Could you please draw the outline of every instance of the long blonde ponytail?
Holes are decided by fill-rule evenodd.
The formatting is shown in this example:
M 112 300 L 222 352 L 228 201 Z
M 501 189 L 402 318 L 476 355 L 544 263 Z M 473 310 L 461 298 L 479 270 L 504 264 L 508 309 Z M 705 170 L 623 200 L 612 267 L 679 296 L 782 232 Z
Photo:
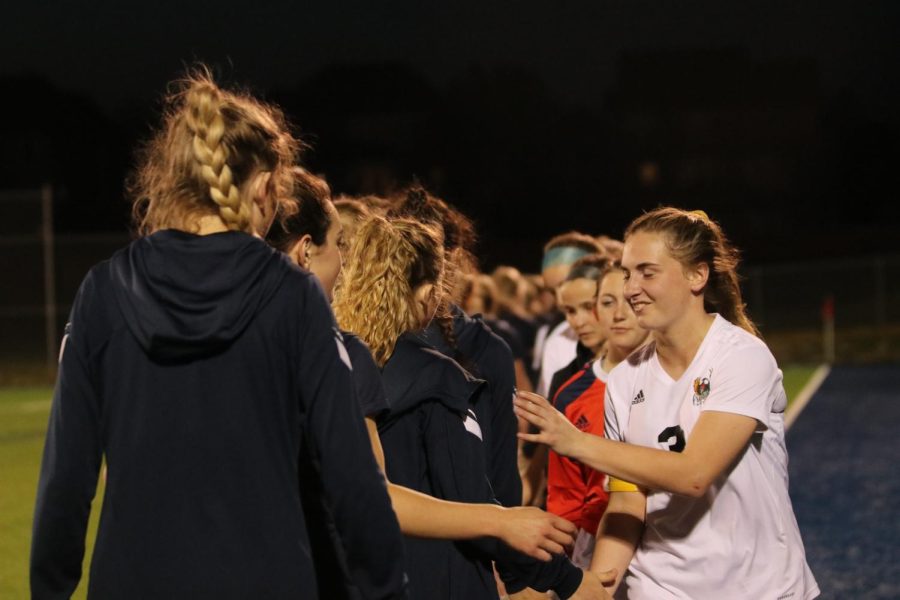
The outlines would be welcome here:
M 368 344 L 377 363 L 382 367 L 392 355 L 397 339 L 405 332 L 415 330 L 420 326 L 416 312 L 414 292 L 422 284 L 432 284 L 439 295 L 444 271 L 443 248 L 440 233 L 436 228 L 415 221 L 404 219 L 387 220 L 381 217 L 374 216 L 361 225 L 349 254 L 341 286 L 337 289 L 334 309 L 337 320 L 341 328 L 356 334 Z

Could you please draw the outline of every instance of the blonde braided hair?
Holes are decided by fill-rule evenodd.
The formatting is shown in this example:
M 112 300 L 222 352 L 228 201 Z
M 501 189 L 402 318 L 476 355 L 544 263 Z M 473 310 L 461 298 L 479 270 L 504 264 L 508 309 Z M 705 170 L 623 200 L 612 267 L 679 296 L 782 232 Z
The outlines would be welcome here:
M 443 248 L 440 233 L 433 227 L 408 219 L 387 220 L 374 215 L 361 225 L 348 256 L 341 286 L 337 291 L 334 307 L 336 317 L 341 328 L 357 334 L 368 344 L 377 363 L 382 366 L 388 361 L 401 334 L 422 327 L 415 305 L 415 290 L 425 283 L 433 284 L 435 293 L 440 293 L 443 275 Z
M 227 163 L 228 155 L 228 148 L 222 141 L 225 131 L 225 124 L 220 108 L 221 101 L 218 89 L 211 85 L 197 85 L 188 90 L 185 101 L 186 107 L 185 120 L 189 130 L 193 133 L 192 146 L 194 156 L 199 164 L 201 176 L 209 186 L 210 196 L 218 206 L 220 215 L 230 230 L 244 230 L 250 225 L 250 209 L 249 202 L 242 202 L 238 188 L 234 185 L 232 171 Z
M 222 89 L 214 81 L 208 69 L 200 65 L 174 84 L 175 91 L 166 98 L 162 126 L 139 152 L 139 164 L 129 181 L 128 189 L 133 199 L 133 219 L 139 234 L 147 235 L 165 227 L 197 232 L 199 217 L 218 214 L 229 229 L 251 232 L 252 183 L 258 173 L 269 173 L 267 193 L 275 199 L 281 216 L 290 216 L 297 208 L 285 200 L 291 197 L 293 185 L 291 169 L 296 163 L 301 143 L 292 136 L 281 111 L 246 94 Z

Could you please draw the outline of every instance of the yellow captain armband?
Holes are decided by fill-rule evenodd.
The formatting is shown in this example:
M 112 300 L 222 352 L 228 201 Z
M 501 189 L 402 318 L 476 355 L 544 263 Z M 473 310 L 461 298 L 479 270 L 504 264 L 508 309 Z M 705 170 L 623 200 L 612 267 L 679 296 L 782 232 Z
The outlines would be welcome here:
M 608 477 L 608 484 L 609 492 L 636 492 L 640 491 L 638 486 L 629 482 L 612 477 Z

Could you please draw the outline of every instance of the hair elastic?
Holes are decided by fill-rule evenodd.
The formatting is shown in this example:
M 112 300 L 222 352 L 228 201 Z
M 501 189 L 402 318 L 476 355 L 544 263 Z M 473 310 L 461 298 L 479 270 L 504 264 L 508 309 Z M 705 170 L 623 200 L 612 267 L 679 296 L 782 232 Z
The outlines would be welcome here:
M 565 281 L 571 281 L 577 279 L 586 279 L 595 281 L 599 281 L 605 270 L 593 265 L 577 265 L 571 270 Z
M 548 250 L 544 255 L 542 263 L 542 270 L 562 264 L 569 265 L 573 263 L 583 256 L 591 253 L 586 250 L 575 246 L 560 246 Z

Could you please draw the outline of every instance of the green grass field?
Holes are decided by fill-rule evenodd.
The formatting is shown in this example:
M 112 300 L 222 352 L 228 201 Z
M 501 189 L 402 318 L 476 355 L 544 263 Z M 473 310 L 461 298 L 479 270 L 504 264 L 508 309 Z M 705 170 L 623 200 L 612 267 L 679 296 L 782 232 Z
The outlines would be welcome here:
M 28 598 L 28 562 L 31 534 L 31 524 L 42 450 L 52 394 L 50 387 L 0 387 L 0 598 Z M 793 399 L 809 379 L 816 367 L 789 367 L 784 369 L 784 382 L 789 399 Z M 101 481 L 94 503 L 89 528 L 84 573 L 88 574 L 88 567 L 97 525 L 98 508 L 102 502 L 103 486 Z M 86 597 L 86 576 L 72 598 L 81 599 Z
M 0 388 L 0 565 L 0 598 L 29 598 L 28 568 L 31 534 L 31 525 L 39 470 L 52 393 L 49 387 Z M 96 532 L 98 511 L 94 510 L 90 522 L 84 571 L 86 574 Z M 84 599 L 86 595 L 86 576 L 72 598 Z M 94 502 L 94 507 L 101 505 L 102 483 Z
M 818 367 L 816 366 L 791 366 L 783 369 L 784 381 L 783 381 L 788 400 L 788 406 L 794 400 L 812 376 Z

